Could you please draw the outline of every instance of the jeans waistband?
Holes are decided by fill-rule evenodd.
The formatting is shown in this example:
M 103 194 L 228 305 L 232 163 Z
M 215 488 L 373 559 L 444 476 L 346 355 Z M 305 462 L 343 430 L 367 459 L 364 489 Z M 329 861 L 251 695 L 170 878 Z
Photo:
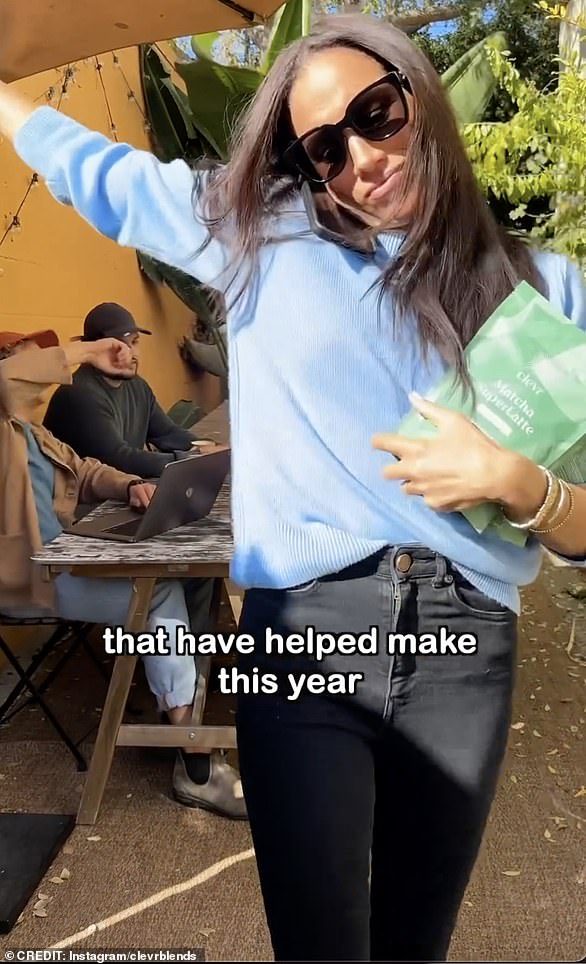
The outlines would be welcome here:
M 419 545 L 400 545 L 385 547 L 368 557 L 337 572 L 320 577 L 320 582 L 353 580 L 374 575 L 391 577 L 397 581 L 407 581 L 433 578 L 434 582 L 441 584 L 453 581 L 455 570 L 450 561 L 438 553 Z

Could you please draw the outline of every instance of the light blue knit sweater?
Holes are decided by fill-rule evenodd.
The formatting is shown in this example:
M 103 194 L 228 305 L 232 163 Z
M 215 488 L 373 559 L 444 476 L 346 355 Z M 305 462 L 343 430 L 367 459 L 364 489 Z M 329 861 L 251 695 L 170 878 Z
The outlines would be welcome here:
M 390 456 L 370 448 L 374 433 L 394 430 L 410 407 L 407 395 L 413 389 L 424 395 L 443 373 L 442 361 L 434 354 L 424 366 L 412 323 L 403 323 L 400 336 L 393 336 L 391 303 L 378 312 L 376 283 L 382 264 L 397 253 L 403 239 L 397 234 L 382 235 L 376 255 L 370 259 L 309 233 L 264 247 L 259 278 L 229 316 L 230 408 L 233 467 L 234 581 L 246 587 L 287 587 L 348 566 L 387 544 L 423 544 L 447 556 L 481 590 L 518 612 L 518 586 L 534 581 L 540 565 L 540 547 L 536 541 L 521 549 L 491 536 L 478 536 L 461 515 L 436 513 L 380 475 Z M 100 232 L 123 245 L 138 248 L 217 287 L 230 254 L 215 240 L 200 255 L 196 254 L 207 234 L 193 212 L 193 174 L 183 161 L 161 164 L 151 154 L 111 141 L 47 107 L 39 107 L 19 131 L 15 147 L 24 161 L 44 178 L 56 199 L 71 205 Z M 548 284 L 551 303 L 586 329 L 586 297 L 579 271 L 563 257 L 539 253 L 537 263 Z M 301 202 L 284 215 L 277 230 L 308 227 Z

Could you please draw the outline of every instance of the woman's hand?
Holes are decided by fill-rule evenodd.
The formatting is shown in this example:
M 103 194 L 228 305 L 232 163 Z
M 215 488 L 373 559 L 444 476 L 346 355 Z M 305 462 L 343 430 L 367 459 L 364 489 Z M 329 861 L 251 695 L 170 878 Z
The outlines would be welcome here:
M 503 448 L 477 428 L 466 416 L 414 395 L 409 397 L 415 409 L 436 426 L 437 432 L 432 439 L 410 439 L 397 434 L 378 434 L 373 439 L 373 447 L 394 454 L 399 461 L 385 467 L 383 474 L 388 479 L 401 480 L 404 493 L 422 496 L 426 504 L 435 510 L 443 512 L 462 511 L 487 502 L 500 503 L 513 522 L 532 518 L 543 502 L 547 488 L 547 480 L 542 470 L 528 459 Z
M 33 112 L 39 105 L 24 95 L 13 86 L 0 81 L 0 134 L 13 140 L 21 126 L 25 123 Z

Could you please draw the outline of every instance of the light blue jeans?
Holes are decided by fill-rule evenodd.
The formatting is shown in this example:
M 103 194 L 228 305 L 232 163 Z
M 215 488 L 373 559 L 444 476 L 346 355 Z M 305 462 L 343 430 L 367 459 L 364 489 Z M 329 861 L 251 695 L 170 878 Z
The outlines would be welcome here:
M 212 579 L 194 579 L 185 581 L 163 580 L 156 583 L 149 612 L 146 630 L 152 632 L 161 625 L 167 632 L 170 655 L 150 655 L 142 657 L 149 688 L 156 698 L 160 711 L 190 705 L 194 700 L 196 677 L 195 658 L 189 655 L 178 655 L 174 650 L 178 627 L 195 634 L 207 630 L 213 585 Z M 23 611 L 3 611 L 5 615 L 24 617 L 54 615 L 66 620 L 87 622 L 112 626 L 124 626 L 132 594 L 132 584 L 128 579 L 96 578 L 81 578 L 64 572 L 55 579 L 55 608 L 49 613 L 37 610 Z

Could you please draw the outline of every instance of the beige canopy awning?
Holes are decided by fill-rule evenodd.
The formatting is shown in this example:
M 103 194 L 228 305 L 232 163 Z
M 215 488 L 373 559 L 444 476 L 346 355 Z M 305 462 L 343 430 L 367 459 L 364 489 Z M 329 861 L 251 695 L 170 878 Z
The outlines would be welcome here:
M 282 4 L 283 0 L 155 0 L 0 0 L 0 78 L 8 82 L 109 51 L 143 43 L 161 41 L 192 34 L 254 25 L 273 14 Z

